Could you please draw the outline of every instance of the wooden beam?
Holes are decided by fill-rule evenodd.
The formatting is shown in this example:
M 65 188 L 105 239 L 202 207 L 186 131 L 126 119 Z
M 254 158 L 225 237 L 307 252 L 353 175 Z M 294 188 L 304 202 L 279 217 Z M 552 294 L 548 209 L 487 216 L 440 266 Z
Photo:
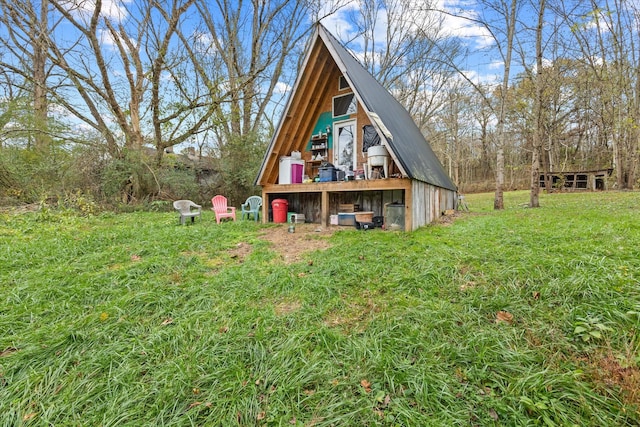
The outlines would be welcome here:
M 321 197 L 321 217 L 320 222 L 322 226 L 326 226 L 329 225 L 329 194 L 327 191 L 323 191 Z
M 266 192 L 264 187 L 263 186 L 262 193 L 262 201 L 263 199 L 262 208 L 262 214 L 261 223 L 264 224 L 268 223 L 268 206 L 269 202 L 268 197 L 268 193 Z
M 296 119 L 292 120 L 287 132 L 284 136 L 281 144 L 280 155 L 287 155 L 294 150 L 300 150 L 306 141 L 314 124 L 318 109 L 325 97 L 324 88 L 328 79 L 328 72 L 331 68 L 331 64 L 328 60 L 318 68 L 317 73 L 314 73 L 317 77 L 302 95 L 299 100 L 306 102 L 301 102 L 296 109 L 292 109 L 292 113 Z
M 322 41 L 318 39 L 312 50 L 305 69 L 301 71 L 301 79 L 286 112 L 286 119 L 278 133 L 271 152 L 275 153 L 275 157 L 270 157 L 265 167 L 265 171 L 261 185 L 268 183 L 275 183 L 278 177 L 279 169 L 279 157 L 291 151 L 293 145 L 300 136 L 296 134 L 302 120 L 309 120 L 305 107 L 312 102 L 318 102 L 322 95 L 317 89 L 318 81 L 326 78 L 325 73 L 332 61 Z
M 411 180 L 407 178 L 390 178 L 388 179 L 364 180 L 321 182 L 317 182 L 305 184 L 290 184 L 286 185 L 274 184 L 266 184 L 262 186 L 263 193 L 291 194 L 298 193 L 320 193 L 325 191 L 330 193 L 335 192 L 364 191 L 404 190 L 406 191 L 411 189 Z
M 304 89 L 306 90 L 298 97 L 298 105 L 291 109 L 291 113 L 295 118 L 290 124 L 282 142 L 280 151 L 281 155 L 287 155 L 294 150 L 302 151 L 302 147 L 304 146 L 315 124 L 315 119 L 319 115 L 320 109 L 325 98 L 331 77 L 331 71 L 337 67 L 331 57 L 327 56 L 320 56 L 315 68 L 311 73 L 314 77 Z
M 413 222 L 413 193 L 411 184 L 405 190 L 404 196 L 405 212 L 405 231 L 414 231 L 415 229 Z

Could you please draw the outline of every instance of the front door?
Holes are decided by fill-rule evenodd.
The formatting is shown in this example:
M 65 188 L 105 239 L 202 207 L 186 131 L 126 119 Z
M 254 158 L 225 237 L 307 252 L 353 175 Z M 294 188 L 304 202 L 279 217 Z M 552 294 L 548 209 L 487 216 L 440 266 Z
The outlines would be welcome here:
M 334 166 L 339 169 L 344 169 L 348 171 L 354 170 L 356 159 L 356 120 L 351 120 L 334 124 L 334 138 L 335 142 L 334 153 Z

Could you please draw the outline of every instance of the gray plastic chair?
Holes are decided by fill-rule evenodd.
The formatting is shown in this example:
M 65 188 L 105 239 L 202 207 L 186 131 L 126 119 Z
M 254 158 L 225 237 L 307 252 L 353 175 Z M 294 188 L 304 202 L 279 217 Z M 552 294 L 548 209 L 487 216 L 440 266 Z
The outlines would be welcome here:
M 195 217 L 201 217 L 201 206 L 189 200 L 178 200 L 173 202 L 173 206 L 180 214 L 180 224 L 184 226 L 186 218 L 191 218 L 192 223 L 195 222 Z M 192 210 L 192 208 L 196 208 L 196 210 Z

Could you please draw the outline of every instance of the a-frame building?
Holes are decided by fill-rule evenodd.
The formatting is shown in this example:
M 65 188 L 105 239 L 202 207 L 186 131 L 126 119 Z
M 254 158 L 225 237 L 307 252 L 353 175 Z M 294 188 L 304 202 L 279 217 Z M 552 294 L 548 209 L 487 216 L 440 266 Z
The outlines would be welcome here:
M 263 160 L 256 183 L 262 187 L 263 207 L 263 220 L 269 220 L 271 203 L 277 199 L 287 199 L 288 211 L 303 214 L 307 222 L 329 225 L 331 215 L 337 215 L 341 206 L 352 205 L 375 216 L 384 216 L 390 204 L 396 215 L 401 208 L 405 231 L 414 230 L 435 220 L 446 210 L 456 208 L 457 190 L 428 143 L 407 111 L 321 24 L 317 24 L 302 67 L 280 121 Z

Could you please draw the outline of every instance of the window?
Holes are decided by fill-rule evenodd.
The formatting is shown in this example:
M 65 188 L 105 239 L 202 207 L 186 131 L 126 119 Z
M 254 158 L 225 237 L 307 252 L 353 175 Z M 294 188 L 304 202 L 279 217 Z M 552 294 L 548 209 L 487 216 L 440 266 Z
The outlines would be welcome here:
M 355 113 L 357 110 L 357 101 L 353 93 L 344 95 L 333 97 L 333 106 L 332 110 L 334 118 Z
M 340 91 L 345 90 L 350 88 L 350 87 L 345 77 L 344 76 L 340 76 L 339 79 L 339 83 L 338 88 Z

